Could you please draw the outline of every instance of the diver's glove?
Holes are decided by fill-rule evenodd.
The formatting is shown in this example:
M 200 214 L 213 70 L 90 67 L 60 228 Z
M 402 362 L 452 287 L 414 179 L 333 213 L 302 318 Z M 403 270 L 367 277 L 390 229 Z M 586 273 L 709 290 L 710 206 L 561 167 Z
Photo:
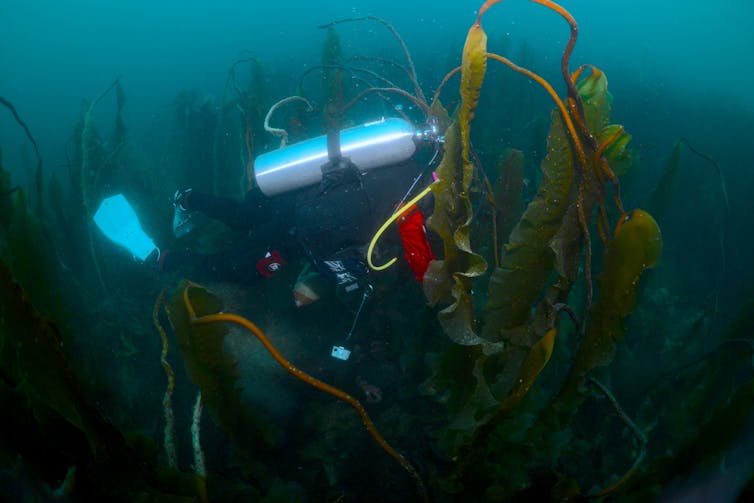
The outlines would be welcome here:
M 193 228 L 192 214 L 188 208 L 187 201 L 193 189 L 189 188 L 187 189 L 180 189 L 176 191 L 173 197 L 174 210 L 173 228 L 173 232 L 176 238 L 179 238 L 189 233 Z

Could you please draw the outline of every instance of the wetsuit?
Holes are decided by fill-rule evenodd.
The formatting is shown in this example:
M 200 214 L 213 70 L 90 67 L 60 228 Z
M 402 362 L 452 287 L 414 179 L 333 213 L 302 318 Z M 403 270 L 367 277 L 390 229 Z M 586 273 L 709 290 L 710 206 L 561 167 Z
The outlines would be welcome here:
M 276 251 L 285 261 L 305 254 L 317 270 L 336 284 L 347 286 L 357 282 L 367 274 L 366 250 L 373 235 L 393 211 L 422 169 L 414 160 L 360 173 L 353 165 L 327 172 L 319 185 L 271 198 L 266 196 L 257 188 L 252 189 L 241 202 L 229 198 L 215 196 L 193 190 L 182 204 L 188 211 L 198 211 L 229 226 L 233 230 L 247 232 L 232 248 L 219 253 L 204 255 L 186 250 L 166 252 L 162 266 L 162 270 L 189 269 L 201 280 L 206 278 L 243 282 L 253 281 L 267 275 L 258 266 L 268 253 Z M 398 233 L 391 228 L 380 242 L 383 247 L 399 243 Z M 419 183 L 415 192 L 427 184 Z
M 181 270 L 188 270 L 200 280 L 212 279 L 248 283 L 267 276 L 265 262 L 274 265 L 274 261 L 265 261 L 269 254 L 275 253 L 285 261 L 301 253 L 293 231 L 294 220 L 292 196 L 269 198 L 254 187 L 241 202 L 231 198 L 213 195 L 194 190 L 185 196 L 182 204 L 188 211 L 199 211 L 207 216 L 223 223 L 233 230 L 244 233 L 232 247 L 214 254 L 201 254 L 188 250 L 172 250 L 165 252 L 159 267 L 164 271 Z
M 298 240 L 317 270 L 348 291 L 367 274 L 366 255 L 368 245 L 379 228 L 391 215 L 415 179 L 421 172 L 421 167 L 412 160 L 397 165 L 383 167 L 360 174 L 354 165 L 346 166 L 325 173 L 320 185 L 303 190 L 297 197 L 295 215 Z M 380 243 L 381 248 L 399 244 L 399 234 L 393 229 L 388 229 Z M 418 184 L 420 190 L 425 184 Z

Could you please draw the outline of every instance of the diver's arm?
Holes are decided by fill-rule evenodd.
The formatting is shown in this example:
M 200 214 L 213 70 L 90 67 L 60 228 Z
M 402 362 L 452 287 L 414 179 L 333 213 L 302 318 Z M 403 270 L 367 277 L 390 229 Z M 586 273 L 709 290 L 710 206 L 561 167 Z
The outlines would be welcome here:
M 256 190 L 248 192 L 244 201 L 239 201 L 229 197 L 217 196 L 199 191 L 194 190 L 186 192 L 180 204 L 189 211 L 198 211 L 225 224 L 233 230 L 244 231 L 252 229 L 255 223 L 255 219 L 263 218 L 269 211 L 269 199 Z
M 278 270 L 285 265 L 285 261 L 276 249 L 271 249 L 259 240 L 249 236 L 229 247 L 219 252 L 211 254 L 201 254 L 187 249 L 165 250 L 161 255 L 157 265 L 158 270 L 164 272 L 178 272 L 189 275 L 196 281 L 226 281 L 238 283 L 249 283 L 274 276 Z

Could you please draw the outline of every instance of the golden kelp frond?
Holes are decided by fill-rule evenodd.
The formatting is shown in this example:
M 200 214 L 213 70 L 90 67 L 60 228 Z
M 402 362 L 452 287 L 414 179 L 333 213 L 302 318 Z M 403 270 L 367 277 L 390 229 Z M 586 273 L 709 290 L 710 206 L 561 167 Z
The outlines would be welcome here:
M 521 368 L 520 377 L 516 382 L 506 398 L 501 403 L 497 414 L 502 415 L 506 414 L 525 396 L 549 361 L 552 354 L 557 334 L 557 328 L 550 328 L 545 334 L 532 348 L 529 354 L 523 363 Z
M 438 314 L 446 334 L 455 342 L 466 345 L 482 343 L 475 333 L 475 312 L 470 292 L 471 278 L 483 274 L 486 269 L 486 263 L 481 256 L 471 251 L 468 226 L 472 212 L 467 190 L 463 189 L 464 174 L 459 123 L 455 122 L 446 132 L 445 154 L 437 171 L 438 180 L 433 184 L 432 189 L 435 199 L 435 209 L 428 221 L 428 226 L 442 238 L 444 245 L 444 259 L 433 261 L 425 275 L 424 288 L 428 300 L 433 304 L 452 297 L 452 303 Z
M 594 132 L 600 132 L 607 124 L 606 118 L 610 118 L 612 103 L 612 97 L 607 90 L 607 77 L 599 68 L 589 65 L 585 67 L 591 70 L 590 74 L 586 77 L 577 81 L 576 86 L 585 108 L 583 113 L 587 131 Z M 587 113 L 586 108 L 590 108 L 593 113 Z M 578 71 L 576 75 L 581 76 L 582 71 Z
M 435 209 L 427 224 L 442 237 L 444 244 L 444 260 L 434 262 L 428 271 L 429 281 L 424 280 L 428 299 L 435 302 L 449 294 L 453 299 L 452 303 L 438 314 L 446 334 L 457 344 L 472 345 L 484 343 L 476 334 L 474 307 L 471 292 L 471 279 L 484 273 L 487 266 L 483 258 L 472 251 L 469 227 L 473 214 L 469 193 L 473 177 L 474 167 L 470 160 L 470 129 L 486 69 L 486 35 L 477 22 L 469 31 L 462 55 L 460 94 L 462 99 L 456 122 L 446 132 L 445 156 L 437 170 L 438 181 L 433 186 Z
M 659 226 L 652 216 L 642 210 L 636 209 L 622 216 L 616 229 L 614 237 L 605 250 L 603 261 L 603 271 L 599 278 L 599 296 L 590 313 L 590 322 L 580 349 L 562 400 L 572 399 L 589 371 L 596 367 L 608 365 L 612 361 L 617 343 L 621 341 L 625 334 L 624 320 L 634 309 L 639 281 L 644 271 L 655 266 L 659 262 L 662 252 L 662 236 Z
M 537 193 L 524 212 L 521 219 L 511 233 L 501 260 L 501 267 L 493 272 L 489 286 L 490 293 L 485 316 L 485 336 L 491 340 L 505 340 L 507 331 L 520 330 L 528 324 L 532 306 L 539 296 L 547 277 L 552 269 L 552 254 L 549 245 L 561 225 L 562 220 L 572 202 L 575 183 L 575 174 L 571 167 L 574 162 L 569 142 L 558 113 L 553 111 L 551 128 L 547 142 L 548 154 L 541 166 L 543 176 Z
M 241 399 L 242 389 L 237 385 L 240 377 L 235 360 L 223 350 L 223 342 L 228 330 L 222 325 L 193 325 L 193 317 L 214 314 L 222 310 L 222 301 L 204 288 L 191 288 L 187 294 L 195 312 L 188 313 L 184 300 L 184 293 L 189 283 L 184 281 L 177 288 L 170 302 L 169 315 L 177 337 L 189 377 L 202 390 L 202 399 L 213 419 L 220 429 L 227 434 L 231 443 L 241 456 L 247 460 L 253 459 L 266 449 L 279 442 L 283 434 L 263 413 L 251 409 Z
M 476 23 L 472 26 L 467 35 L 462 55 L 460 92 L 461 98 L 461 104 L 458 114 L 463 152 L 464 169 L 470 163 L 469 157 L 470 145 L 470 127 L 473 120 L 486 70 L 487 50 L 487 36 L 480 24 Z M 471 173 L 464 170 L 464 188 L 469 189 Z

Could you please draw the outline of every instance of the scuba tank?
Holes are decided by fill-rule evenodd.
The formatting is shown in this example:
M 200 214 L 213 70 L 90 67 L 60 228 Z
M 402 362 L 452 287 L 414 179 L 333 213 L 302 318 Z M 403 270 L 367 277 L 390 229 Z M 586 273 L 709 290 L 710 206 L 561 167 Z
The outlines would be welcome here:
M 254 161 L 254 176 L 261 191 L 268 197 L 317 184 L 322 180 L 322 168 L 332 156 L 328 146 L 329 140 L 327 134 L 259 155 Z M 392 165 L 409 159 L 418 150 L 414 140 L 417 134 L 416 129 L 406 120 L 395 118 L 387 118 L 346 129 L 334 134 L 339 135 L 340 155 L 347 158 L 363 172 L 375 168 Z

